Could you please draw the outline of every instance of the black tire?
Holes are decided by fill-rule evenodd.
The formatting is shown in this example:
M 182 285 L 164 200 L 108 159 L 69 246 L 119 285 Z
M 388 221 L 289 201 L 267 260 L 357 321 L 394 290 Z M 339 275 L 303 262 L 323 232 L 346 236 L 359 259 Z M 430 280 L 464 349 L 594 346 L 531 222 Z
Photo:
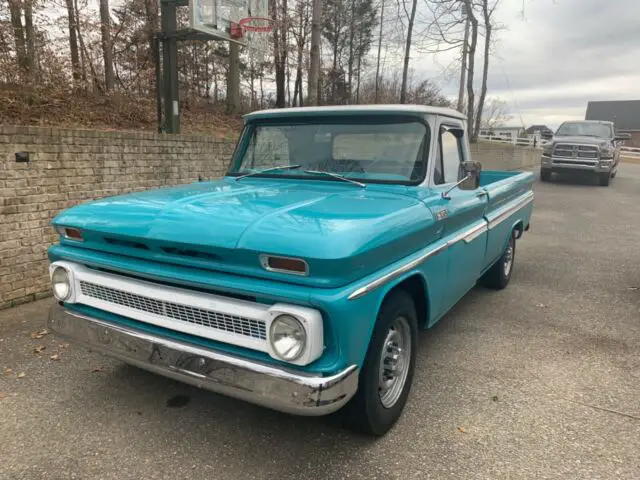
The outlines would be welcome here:
M 600 173 L 599 176 L 599 185 L 602 186 L 609 186 L 611 176 L 609 172 L 604 172 L 606 173 Z
M 540 174 L 540 178 L 542 182 L 547 182 L 551 181 L 551 171 L 550 171 L 546 169 L 541 169 Z
M 415 306 L 411 296 L 404 291 L 399 290 L 391 293 L 384 302 L 379 312 L 363 366 L 360 373 L 357 393 L 344 410 L 348 422 L 353 429 L 361 433 L 374 436 L 382 436 L 395 424 L 404 409 L 411 387 L 415 367 L 417 344 L 417 318 Z M 393 405 L 384 407 L 380 387 L 380 366 L 382 359 L 383 350 L 392 326 L 401 317 L 405 319 L 410 333 L 410 349 L 408 371 L 398 398 Z
M 503 289 L 507 286 L 511 278 L 515 262 L 516 244 L 516 240 L 514 232 L 512 232 L 507 246 L 501 256 L 487 272 L 481 277 L 481 282 L 485 287 L 498 290 Z M 510 259 L 510 266 L 507 272 L 506 264 Z

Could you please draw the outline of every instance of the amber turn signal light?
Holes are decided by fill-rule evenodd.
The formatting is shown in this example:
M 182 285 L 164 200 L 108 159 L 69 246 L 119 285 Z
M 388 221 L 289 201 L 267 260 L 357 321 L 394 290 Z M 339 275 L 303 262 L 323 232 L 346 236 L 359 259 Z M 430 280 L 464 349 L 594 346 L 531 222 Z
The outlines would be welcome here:
M 308 275 L 308 265 L 304 260 L 295 258 L 263 255 L 260 258 L 262 266 L 267 270 L 277 272 L 301 275 Z

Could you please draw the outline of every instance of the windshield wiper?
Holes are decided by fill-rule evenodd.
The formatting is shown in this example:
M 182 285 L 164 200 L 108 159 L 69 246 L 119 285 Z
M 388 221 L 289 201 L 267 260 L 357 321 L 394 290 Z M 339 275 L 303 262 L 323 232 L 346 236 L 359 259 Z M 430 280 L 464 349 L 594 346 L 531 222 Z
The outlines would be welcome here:
M 279 165 L 281 166 L 276 166 L 264 169 L 258 170 L 235 177 L 236 181 L 246 177 L 252 176 L 273 171 L 282 170 L 287 170 L 296 169 L 301 167 L 301 165 Z
M 335 173 L 326 171 L 310 170 L 304 170 L 304 172 L 309 174 L 324 175 L 330 176 L 337 179 L 350 183 L 360 186 L 362 188 L 366 188 L 366 184 L 356 181 L 342 175 Z

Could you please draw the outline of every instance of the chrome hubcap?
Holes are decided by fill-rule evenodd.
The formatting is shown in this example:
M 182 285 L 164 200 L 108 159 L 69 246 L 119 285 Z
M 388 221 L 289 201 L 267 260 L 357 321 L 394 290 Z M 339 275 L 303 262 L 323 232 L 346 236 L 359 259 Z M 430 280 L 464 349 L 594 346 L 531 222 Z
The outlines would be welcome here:
M 383 346 L 381 354 L 379 372 L 379 394 L 382 405 L 386 408 L 391 408 L 397 402 L 403 391 L 408 373 L 411 354 L 411 332 L 409 326 L 409 322 L 403 317 L 399 317 L 394 320 L 387 333 Z
M 504 272 L 505 276 L 509 275 L 511 271 L 513 263 L 514 251 L 513 245 L 514 244 L 510 243 L 505 253 L 504 264 Z

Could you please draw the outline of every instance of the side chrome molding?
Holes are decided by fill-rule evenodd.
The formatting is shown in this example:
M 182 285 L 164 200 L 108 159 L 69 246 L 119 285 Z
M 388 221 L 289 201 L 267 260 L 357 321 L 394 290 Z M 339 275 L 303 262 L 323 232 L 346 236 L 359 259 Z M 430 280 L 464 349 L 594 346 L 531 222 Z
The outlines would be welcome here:
M 484 233 L 498 225 L 504 221 L 521 208 L 534 201 L 534 192 L 530 191 L 520 199 L 519 199 L 512 205 L 507 205 L 492 213 L 492 218 L 487 221 L 485 220 L 462 232 L 446 242 L 439 246 L 428 250 L 420 256 L 398 268 L 374 280 L 368 284 L 354 291 L 348 296 L 348 300 L 354 300 L 363 296 L 378 288 L 411 270 L 433 256 L 447 249 L 457 243 L 463 241 L 468 244 Z

